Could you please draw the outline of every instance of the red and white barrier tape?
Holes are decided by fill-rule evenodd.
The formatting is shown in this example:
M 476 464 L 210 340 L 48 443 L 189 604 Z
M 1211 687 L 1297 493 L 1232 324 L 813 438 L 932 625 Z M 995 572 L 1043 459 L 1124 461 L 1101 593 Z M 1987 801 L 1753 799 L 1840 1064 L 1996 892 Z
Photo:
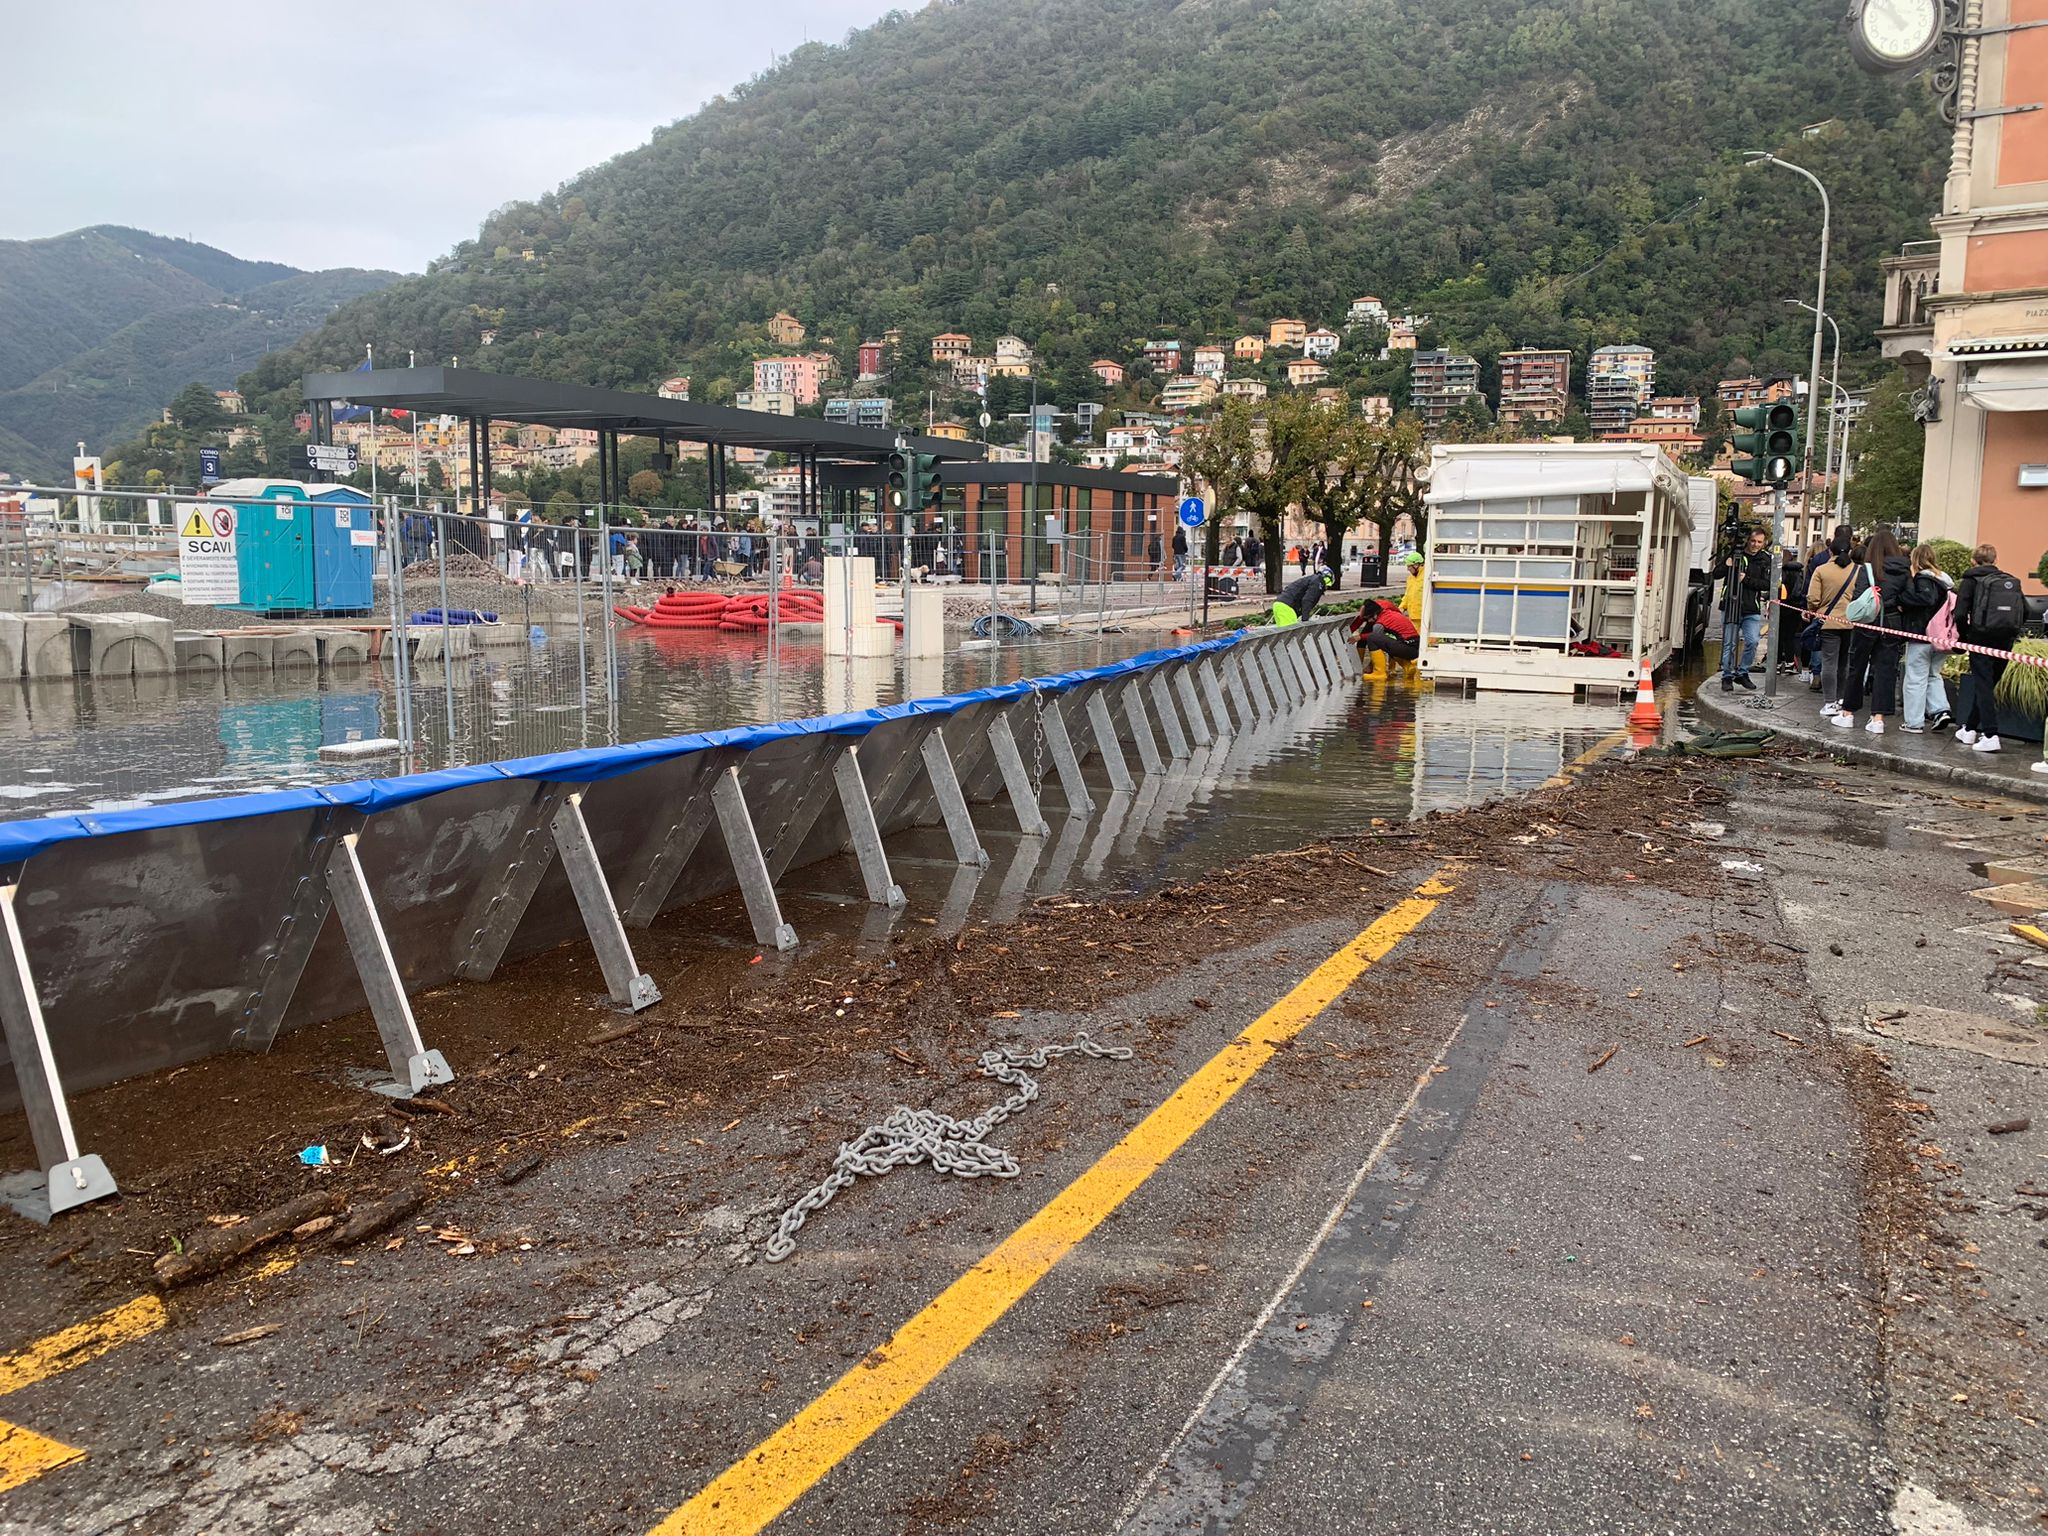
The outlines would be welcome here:
M 2004 659 L 2009 662 L 2048 669 L 2048 656 L 2028 655 L 1993 647 L 1958 641 L 1956 645 L 1944 649 L 1943 654 L 1958 651 Z M 1848 627 L 1920 643 L 1932 644 L 1926 634 L 1900 630 L 1868 622 L 1848 621 Z M 1825 613 L 1806 609 L 1782 599 L 1773 599 L 1777 606 L 1808 618 L 1827 618 Z

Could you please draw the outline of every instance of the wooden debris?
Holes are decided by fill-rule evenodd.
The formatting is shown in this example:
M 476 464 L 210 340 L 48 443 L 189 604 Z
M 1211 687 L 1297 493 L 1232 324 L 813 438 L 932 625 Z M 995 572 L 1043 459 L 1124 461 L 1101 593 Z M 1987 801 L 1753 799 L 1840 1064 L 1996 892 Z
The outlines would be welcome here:
M 380 1234 L 396 1223 L 415 1214 L 425 1204 L 426 1192 L 422 1185 L 411 1185 L 383 1198 L 352 1208 L 332 1235 L 333 1247 L 346 1247 Z
M 283 1238 L 315 1218 L 340 1212 L 345 1204 L 341 1193 L 330 1188 L 309 1192 L 233 1227 L 201 1231 L 186 1242 L 182 1251 L 161 1255 L 152 1266 L 158 1286 L 168 1288 L 213 1274 L 260 1247 Z
M 1606 1065 L 1618 1051 L 1619 1043 L 1611 1046 L 1589 1065 L 1586 1070 L 1590 1074 L 1596 1072 Z

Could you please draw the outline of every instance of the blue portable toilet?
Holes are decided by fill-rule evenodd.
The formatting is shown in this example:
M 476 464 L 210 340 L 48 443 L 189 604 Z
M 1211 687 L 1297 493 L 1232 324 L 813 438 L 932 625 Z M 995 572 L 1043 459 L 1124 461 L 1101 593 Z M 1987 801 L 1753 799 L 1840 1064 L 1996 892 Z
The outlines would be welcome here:
M 237 515 L 237 559 L 240 576 L 240 608 L 269 613 L 304 613 L 314 607 L 312 488 L 302 482 L 253 478 L 225 481 L 211 488 L 208 494 L 217 501 L 234 504 Z
M 313 605 L 321 613 L 363 613 L 374 608 L 374 575 L 377 539 L 372 501 L 365 493 L 347 486 L 323 485 L 309 487 L 313 505 L 312 528 Z

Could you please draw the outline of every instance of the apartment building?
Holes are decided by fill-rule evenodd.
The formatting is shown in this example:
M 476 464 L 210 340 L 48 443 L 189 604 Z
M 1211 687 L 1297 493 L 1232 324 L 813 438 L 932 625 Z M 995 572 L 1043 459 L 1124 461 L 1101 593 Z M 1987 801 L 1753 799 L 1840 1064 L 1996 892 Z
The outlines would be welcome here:
M 793 394 L 782 390 L 767 390 L 757 389 L 737 391 L 733 400 L 737 409 L 784 416 L 793 416 L 798 402 Z
M 1251 400 L 1261 400 L 1267 398 L 1269 392 L 1267 384 L 1260 380 L 1245 378 L 1224 379 L 1221 386 L 1223 396 Z
M 885 347 L 881 340 L 859 342 L 857 350 L 857 380 L 863 382 L 876 380 L 883 377 Z
M 1142 350 L 1147 362 L 1156 372 L 1167 375 L 1178 375 L 1182 370 L 1182 344 L 1178 339 L 1148 341 L 1143 343 Z
M 1388 322 L 1388 313 L 1382 301 L 1376 296 L 1367 295 L 1353 300 L 1347 311 L 1345 324 L 1347 328 L 1371 324 L 1385 326 Z
M 1439 432 L 1449 414 L 1466 400 L 1479 394 L 1479 369 L 1475 357 L 1440 349 L 1416 350 L 1411 360 L 1410 387 L 1411 401 L 1422 416 L 1426 431 L 1432 434 Z
M 1591 355 L 1587 376 L 1588 417 L 1596 436 L 1622 432 L 1636 415 L 1642 413 L 1653 393 L 1655 380 L 1655 356 L 1651 348 L 1632 344 L 1613 344 L 1596 349 Z
M 875 396 L 871 397 L 832 397 L 825 402 L 825 420 L 866 427 L 887 428 L 890 424 L 892 402 L 886 397 Z
M 972 337 L 962 333 L 942 333 L 932 338 L 930 352 L 931 361 L 936 364 L 953 362 L 968 355 L 972 347 Z
M 1297 319 L 1278 319 L 1270 323 L 1267 341 L 1270 347 L 1300 348 L 1307 333 L 1308 328 L 1305 322 Z
M 1503 429 L 1519 433 L 1559 424 L 1569 408 L 1571 353 L 1565 350 L 1522 348 L 1500 354 L 1500 390 L 1498 422 Z
M 778 346 L 795 347 L 803 342 L 807 334 L 805 325 L 787 310 L 779 311 L 768 321 L 766 328 L 769 339 Z
M 1178 413 L 1205 408 L 1215 400 L 1218 392 L 1218 380 L 1202 374 L 1175 378 L 1160 395 L 1158 403 L 1161 410 Z
M 1221 381 L 1226 370 L 1226 350 L 1219 345 L 1202 345 L 1195 347 L 1193 355 L 1193 371 L 1195 375 Z
M 1126 376 L 1126 370 L 1120 362 L 1108 359 L 1097 359 L 1090 364 L 1090 369 L 1105 386 L 1115 387 L 1122 384 Z
M 1335 355 L 1339 349 L 1341 339 L 1337 332 L 1319 327 L 1306 333 L 1301 343 L 1304 357 L 1320 361 L 1326 361 Z
M 807 354 L 757 359 L 753 365 L 753 394 L 787 393 L 800 405 L 814 404 L 819 399 L 823 370 L 818 359 Z
M 1296 388 L 1322 383 L 1328 376 L 1328 368 L 1321 362 L 1308 357 L 1289 360 L 1285 366 L 1288 383 Z
M 1257 363 L 1262 361 L 1267 344 L 1265 338 L 1257 335 L 1247 334 L 1239 337 L 1233 345 L 1233 356 L 1237 361 Z

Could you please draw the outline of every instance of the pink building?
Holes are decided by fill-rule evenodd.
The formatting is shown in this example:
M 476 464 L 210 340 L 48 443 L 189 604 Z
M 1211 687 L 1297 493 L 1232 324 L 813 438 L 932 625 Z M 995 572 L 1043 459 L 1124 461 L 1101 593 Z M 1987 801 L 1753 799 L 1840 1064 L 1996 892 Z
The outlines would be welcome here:
M 823 370 L 819 359 L 813 356 L 787 356 L 755 360 L 753 365 L 754 393 L 787 393 L 800 405 L 814 404 L 819 398 Z

